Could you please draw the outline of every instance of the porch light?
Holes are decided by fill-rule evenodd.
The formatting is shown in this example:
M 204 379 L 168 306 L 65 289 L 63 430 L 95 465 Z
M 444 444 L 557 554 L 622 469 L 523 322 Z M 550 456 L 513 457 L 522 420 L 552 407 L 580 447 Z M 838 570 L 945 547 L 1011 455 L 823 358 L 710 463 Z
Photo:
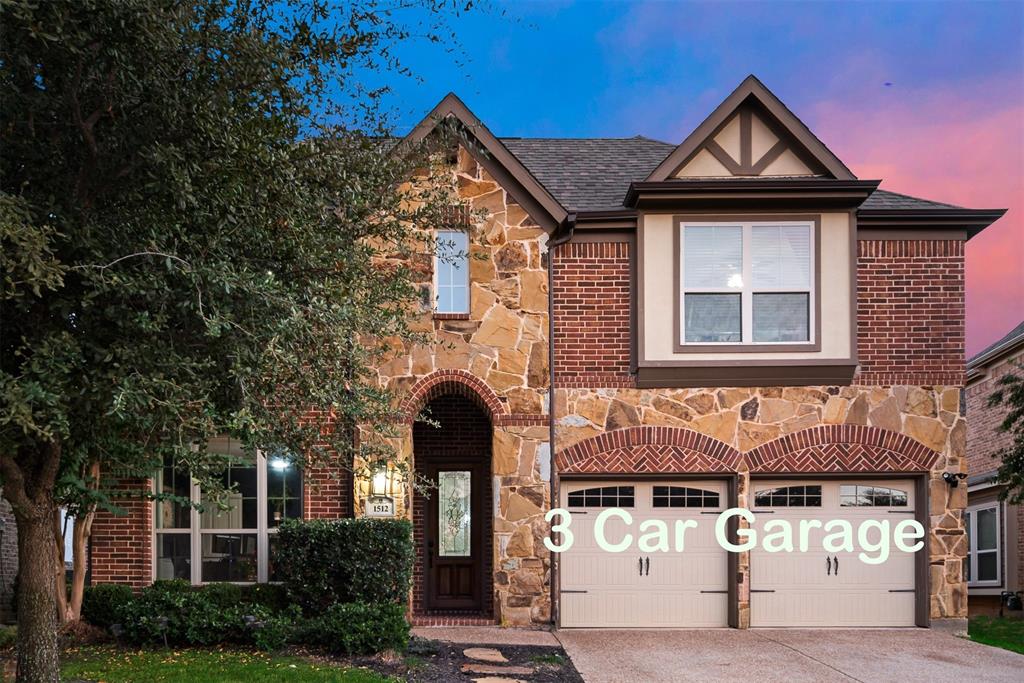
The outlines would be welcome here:
M 269 466 L 273 469 L 278 471 L 282 471 L 286 470 L 290 467 L 291 463 L 286 459 L 279 456 L 275 456 L 269 460 Z
M 389 474 L 388 469 L 386 466 L 377 470 L 373 475 L 371 485 L 371 493 L 375 496 L 388 496 L 388 486 Z

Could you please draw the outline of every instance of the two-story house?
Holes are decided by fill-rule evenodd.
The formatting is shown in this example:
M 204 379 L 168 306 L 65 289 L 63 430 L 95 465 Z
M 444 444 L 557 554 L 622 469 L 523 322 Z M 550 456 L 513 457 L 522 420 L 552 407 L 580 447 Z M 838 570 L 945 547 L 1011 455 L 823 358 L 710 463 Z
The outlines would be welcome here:
M 759 80 L 750 76 L 679 145 L 647 139 L 498 139 L 453 95 L 446 96 L 410 135 L 412 141 L 430 135 L 443 120 L 457 129 L 460 140 L 451 168 L 469 217 L 466 228 L 437 236 L 466 259 L 439 259 L 423 282 L 436 306 L 420 321 L 437 343 L 406 349 L 380 368 L 380 381 L 396 393 L 403 425 L 395 447 L 438 487 L 429 497 L 404 487 L 399 495 L 414 523 L 417 551 L 412 610 L 417 623 L 495 623 L 581 627 L 928 626 L 966 617 L 964 506 L 967 486 L 951 487 L 942 474 L 965 472 L 966 422 L 959 405 L 964 381 L 964 245 L 1004 212 L 968 209 L 879 190 L 879 180 L 860 180 Z M 273 529 L 280 516 L 327 517 L 358 513 L 367 483 L 302 487 L 304 477 L 260 456 L 249 476 L 238 476 L 240 512 L 228 519 L 170 512 L 141 502 L 120 519 L 102 515 L 93 526 L 92 580 L 140 583 L 179 576 L 196 581 L 273 579 Z M 755 511 L 755 529 L 769 520 L 918 520 L 927 531 L 922 552 L 896 552 L 880 566 L 861 563 L 851 551 L 766 552 L 727 553 L 713 537 L 716 515 L 737 505 Z M 557 506 L 571 511 L 574 545 L 565 553 L 548 553 L 546 512 Z M 604 531 L 617 542 L 632 533 L 633 545 L 611 554 L 596 547 L 594 526 L 602 509 L 627 510 L 633 524 L 615 517 Z M 677 522 L 696 522 L 681 552 L 638 537 Z M 167 468 L 152 485 L 189 492 L 188 475 Z M 438 426 L 415 420 L 425 406 Z

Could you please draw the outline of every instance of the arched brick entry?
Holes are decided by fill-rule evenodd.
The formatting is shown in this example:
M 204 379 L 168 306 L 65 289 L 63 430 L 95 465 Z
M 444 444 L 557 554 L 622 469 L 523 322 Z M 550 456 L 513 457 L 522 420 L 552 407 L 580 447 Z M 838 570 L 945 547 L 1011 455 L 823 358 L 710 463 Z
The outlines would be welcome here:
M 556 466 L 559 474 L 703 473 L 734 473 L 740 461 L 740 454 L 736 449 L 718 440 L 690 429 L 667 427 L 640 426 L 613 430 L 582 441 L 556 454 Z
M 458 395 L 473 401 L 489 416 L 492 423 L 499 417 L 507 413 L 506 407 L 491 388 L 480 379 L 468 372 L 461 370 L 450 369 L 436 371 L 419 379 L 412 387 L 400 406 L 400 416 L 403 422 L 412 423 L 426 404 L 438 397 L 444 395 Z
M 744 456 L 751 473 L 793 473 L 926 472 L 932 470 L 941 455 L 917 441 L 899 433 L 874 427 L 853 425 L 821 425 L 781 437 L 747 452 Z

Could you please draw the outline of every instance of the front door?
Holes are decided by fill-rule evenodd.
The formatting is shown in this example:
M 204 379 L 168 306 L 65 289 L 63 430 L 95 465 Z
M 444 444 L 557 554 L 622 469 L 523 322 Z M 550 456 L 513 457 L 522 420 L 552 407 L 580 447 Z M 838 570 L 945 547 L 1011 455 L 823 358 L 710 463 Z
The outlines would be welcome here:
M 425 532 L 427 562 L 426 581 L 426 609 L 434 611 L 481 611 L 483 603 L 483 557 L 485 550 L 482 543 L 483 469 L 479 463 L 446 463 L 430 466 L 428 476 L 435 485 L 428 501 L 427 527 Z

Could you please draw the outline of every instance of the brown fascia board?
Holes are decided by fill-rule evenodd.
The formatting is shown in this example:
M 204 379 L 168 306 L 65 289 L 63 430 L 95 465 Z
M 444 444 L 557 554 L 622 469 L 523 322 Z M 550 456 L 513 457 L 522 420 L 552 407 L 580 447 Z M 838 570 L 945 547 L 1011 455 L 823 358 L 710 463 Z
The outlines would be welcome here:
M 657 166 L 645 180 L 650 182 L 667 180 L 748 98 L 753 98 L 788 130 L 794 137 L 836 180 L 855 180 L 856 176 L 838 157 L 827 148 L 793 112 L 753 75 L 749 75 L 686 139 Z
M 1004 209 L 920 208 L 922 209 L 862 209 L 857 212 L 858 228 L 894 230 L 914 230 L 959 229 L 967 231 L 967 240 L 976 235 L 1007 213 Z
M 569 213 L 529 171 L 489 130 L 454 93 L 448 93 L 434 108 L 395 148 L 398 153 L 422 141 L 441 124 L 453 119 L 457 122 L 456 131 L 472 155 L 523 207 L 541 226 L 552 232 L 564 227 Z
M 764 208 L 807 205 L 811 206 L 849 209 L 858 207 L 880 184 L 880 180 L 842 180 L 815 178 L 722 178 L 724 179 L 647 181 L 631 183 L 624 202 L 627 207 L 661 209 L 678 208 L 682 202 L 689 208 L 710 208 L 718 205 L 739 208 L 747 206 Z

